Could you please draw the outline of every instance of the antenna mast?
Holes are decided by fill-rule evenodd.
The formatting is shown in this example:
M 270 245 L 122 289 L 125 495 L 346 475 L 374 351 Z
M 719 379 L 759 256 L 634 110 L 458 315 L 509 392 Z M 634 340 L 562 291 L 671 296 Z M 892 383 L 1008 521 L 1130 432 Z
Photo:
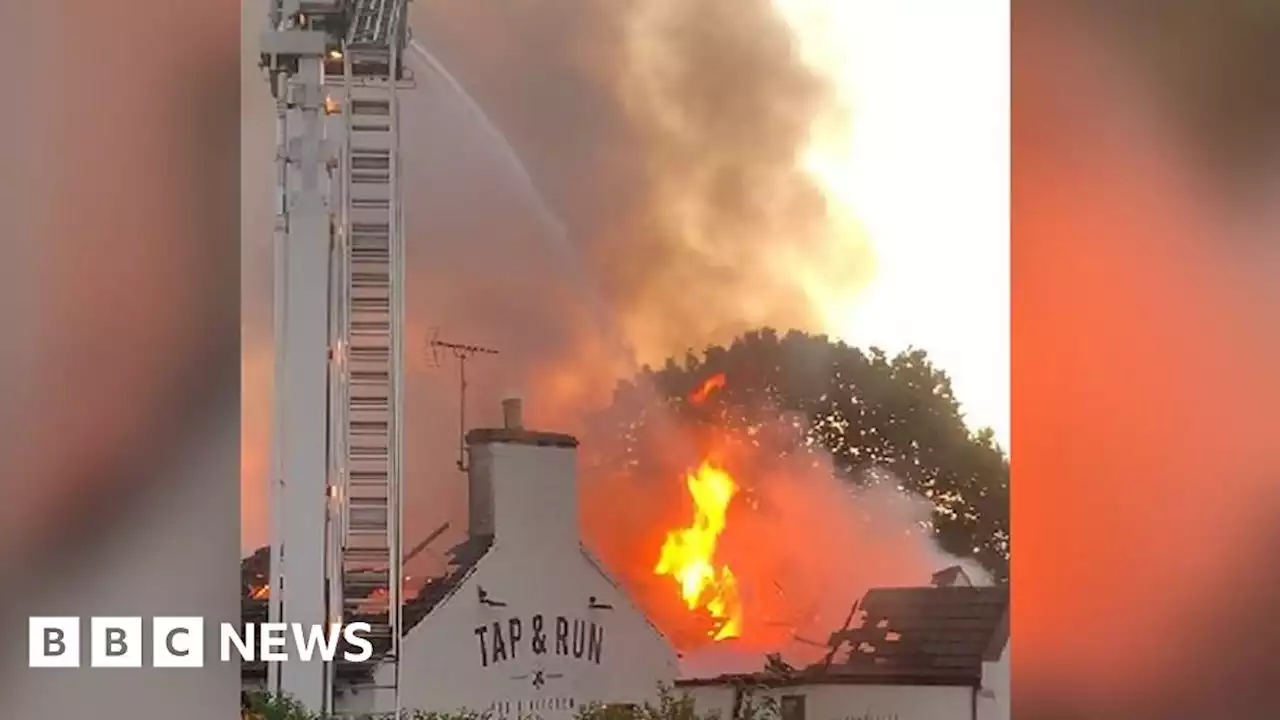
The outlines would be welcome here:
M 460 471 L 465 472 L 469 469 L 466 462 L 465 442 L 466 428 L 466 391 L 467 387 L 466 370 L 467 360 L 478 354 L 496 355 L 500 353 L 496 349 L 480 346 L 445 342 L 434 338 L 430 343 L 434 361 L 439 365 L 439 358 L 438 354 L 440 349 L 448 349 L 459 362 L 460 401 L 459 408 L 459 453 L 456 465 Z

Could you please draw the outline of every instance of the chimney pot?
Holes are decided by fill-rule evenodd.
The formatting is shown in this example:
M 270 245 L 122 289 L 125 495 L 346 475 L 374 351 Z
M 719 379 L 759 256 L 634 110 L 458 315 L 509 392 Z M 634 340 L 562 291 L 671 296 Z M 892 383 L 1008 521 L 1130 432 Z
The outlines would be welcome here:
M 509 398 L 502 401 L 504 427 L 509 430 L 519 430 L 523 428 L 522 415 L 522 401 L 517 398 Z

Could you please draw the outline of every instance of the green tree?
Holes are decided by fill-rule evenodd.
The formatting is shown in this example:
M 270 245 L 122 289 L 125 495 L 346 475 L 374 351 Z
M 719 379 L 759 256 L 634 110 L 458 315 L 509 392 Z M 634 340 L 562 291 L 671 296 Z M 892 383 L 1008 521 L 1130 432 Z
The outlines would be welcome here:
M 242 720 L 316 720 L 317 716 L 309 711 L 300 703 L 293 698 L 262 692 L 250 692 L 242 694 L 241 711 Z
M 754 446 L 783 455 L 821 450 L 833 459 L 836 474 L 851 483 L 864 484 L 889 478 L 934 504 L 931 527 L 941 547 L 952 555 L 976 559 L 1000 581 L 1007 581 L 1009 545 L 1009 461 L 990 428 L 974 432 L 967 428 L 947 374 L 933 365 L 922 350 L 910 350 L 892 357 L 875 348 L 865 351 L 822 336 L 793 331 L 781 336 L 771 328 L 744 334 L 729 345 L 709 347 L 700 356 L 690 353 L 681 361 L 670 359 L 661 369 L 644 368 L 637 377 L 618 384 L 612 404 L 593 419 L 587 465 L 633 471 L 669 453 L 655 444 L 669 442 L 670 434 L 661 432 L 663 424 L 677 422 L 696 437 L 699 428 L 729 428 L 745 431 L 733 434 Z M 709 379 L 724 374 L 725 386 L 698 404 L 690 397 Z

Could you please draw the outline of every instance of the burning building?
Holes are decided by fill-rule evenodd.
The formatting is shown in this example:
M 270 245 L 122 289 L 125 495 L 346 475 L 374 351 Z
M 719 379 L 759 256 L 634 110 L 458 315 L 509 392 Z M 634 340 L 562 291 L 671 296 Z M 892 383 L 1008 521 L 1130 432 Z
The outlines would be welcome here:
M 524 429 L 518 400 L 504 404 L 505 427 L 468 432 L 469 538 L 453 551 L 450 573 L 429 583 L 404 607 L 405 636 L 399 661 L 401 706 L 430 711 L 487 710 L 497 717 L 571 718 L 584 703 L 644 703 L 677 677 L 677 655 L 672 646 L 582 544 L 578 528 L 577 441 L 573 436 Z M 393 710 L 388 664 L 339 665 L 336 703 L 342 712 L 373 713 Z M 262 666 L 245 665 L 246 680 L 254 685 L 265 676 Z
M 667 616 L 646 614 L 654 599 L 622 589 L 584 545 L 580 528 L 577 438 L 524 428 L 519 401 L 505 402 L 503 427 L 468 432 L 468 537 L 451 551 L 448 572 L 427 582 L 405 605 L 400 687 L 402 707 L 443 712 L 470 709 L 506 718 L 571 718 L 584 704 L 638 704 L 654 698 L 661 684 L 674 684 L 692 697 L 699 711 L 733 718 L 749 699 L 771 698 L 780 704 L 785 720 L 830 720 L 856 718 L 1004 720 L 1008 718 L 1008 588 L 977 586 L 958 565 L 935 573 L 932 587 L 879 588 L 846 596 L 845 586 L 831 585 L 825 593 L 844 606 L 838 618 L 822 617 L 806 631 L 828 642 L 803 641 L 794 622 L 774 628 L 765 620 L 766 603 L 750 594 L 763 570 L 726 558 L 720 546 L 731 506 L 751 499 L 743 485 L 712 452 L 682 478 L 692 512 L 667 529 L 648 560 L 626 570 L 651 577 L 660 594 L 685 614 L 696 642 L 670 634 L 686 627 Z M 386 713 L 394 704 L 387 675 L 392 664 L 338 664 L 337 707 L 348 713 Z M 812 644 L 803 661 L 775 655 L 761 673 L 763 649 L 781 650 L 786 642 Z M 262 686 L 264 668 L 246 664 L 247 686 Z M 263 611 L 260 587 L 246 584 L 246 603 Z M 862 595 L 852 612 L 847 604 Z
M 718 712 L 721 717 L 737 717 L 746 702 L 775 702 L 783 720 L 926 720 L 1008 720 L 1009 716 L 1009 588 L 973 586 L 958 566 L 935 574 L 933 587 L 872 589 L 862 598 L 841 630 L 831 634 L 825 660 L 800 670 L 775 661 L 764 672 L 682 680 L 676 685 L 692 697 L 699 712 Z

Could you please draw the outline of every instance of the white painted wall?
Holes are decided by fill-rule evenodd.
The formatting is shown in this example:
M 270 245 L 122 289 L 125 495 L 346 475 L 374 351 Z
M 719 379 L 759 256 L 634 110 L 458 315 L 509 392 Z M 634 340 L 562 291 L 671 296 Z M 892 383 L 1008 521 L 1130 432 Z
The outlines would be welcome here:
M 965 687 L 860 685 L 839 684 L 797 686 L 763 691 L 760 696 L 771 697 L 780 702 L 784 695 L 803 695 L 806 699 L 805 720 L 972 720 L 972 689 Z M 723 719 L 731 716 L 734 695 L 732 687 L 725 685 L 708 686 L 682 686 L 678 688 L 693 697 L 698 713 L 717 711 Z
M 999 660 L 995 662 L 987 662 L 983 664 L 983 691 L 980 696 L 979 720 L 1008 720 L 1011 716 L 1010 681 L 1010 650 L 1007 643 Z
M 677 657 L 672 647 L 582 549 L 577 531 L 575 450 L 495 442 L 473 456 L 473 470 L 493 473 L 493 507 L 496 530 L 494 546 L 462 585 L 405 638 L 401 668 L 401 702 L 403 708 L 442 712 L 493 709 L 498 716 L 514 717 L 535 712 L 548 720 L 572 718 L 581 704 L 593 702 L 639 703 L 654 697 L 659 683 L 671 683 L 677 675 Z M 393 700 L 385 690 L 343 695 L 341 710 L 347 712 L 390 711 Z M 505 638 L 507 659 L 495 658 L 492 628 L 496 622 Z M 480 603 L 477 588 L 483 587 L 491 599 L 508 604 L 502 608 Z M 545 646 L 534 646 L 534 625 L 539 617 Z M 557 619 L 564 618 L 565 641 L 557 646 Z M 592 631 L 600 642 L 597 662 L 590 654 Z M 590 609 L 591 596 L 614 609 Z M 513 619 L 519 621 L 521 639 L 512 642 Z M 545 685 L 535 687 L 534 674 L 542 671 Z M 484 627 L 484 650 L 476 629 Z M 378 685 L 390 683 L 381 670 Z

